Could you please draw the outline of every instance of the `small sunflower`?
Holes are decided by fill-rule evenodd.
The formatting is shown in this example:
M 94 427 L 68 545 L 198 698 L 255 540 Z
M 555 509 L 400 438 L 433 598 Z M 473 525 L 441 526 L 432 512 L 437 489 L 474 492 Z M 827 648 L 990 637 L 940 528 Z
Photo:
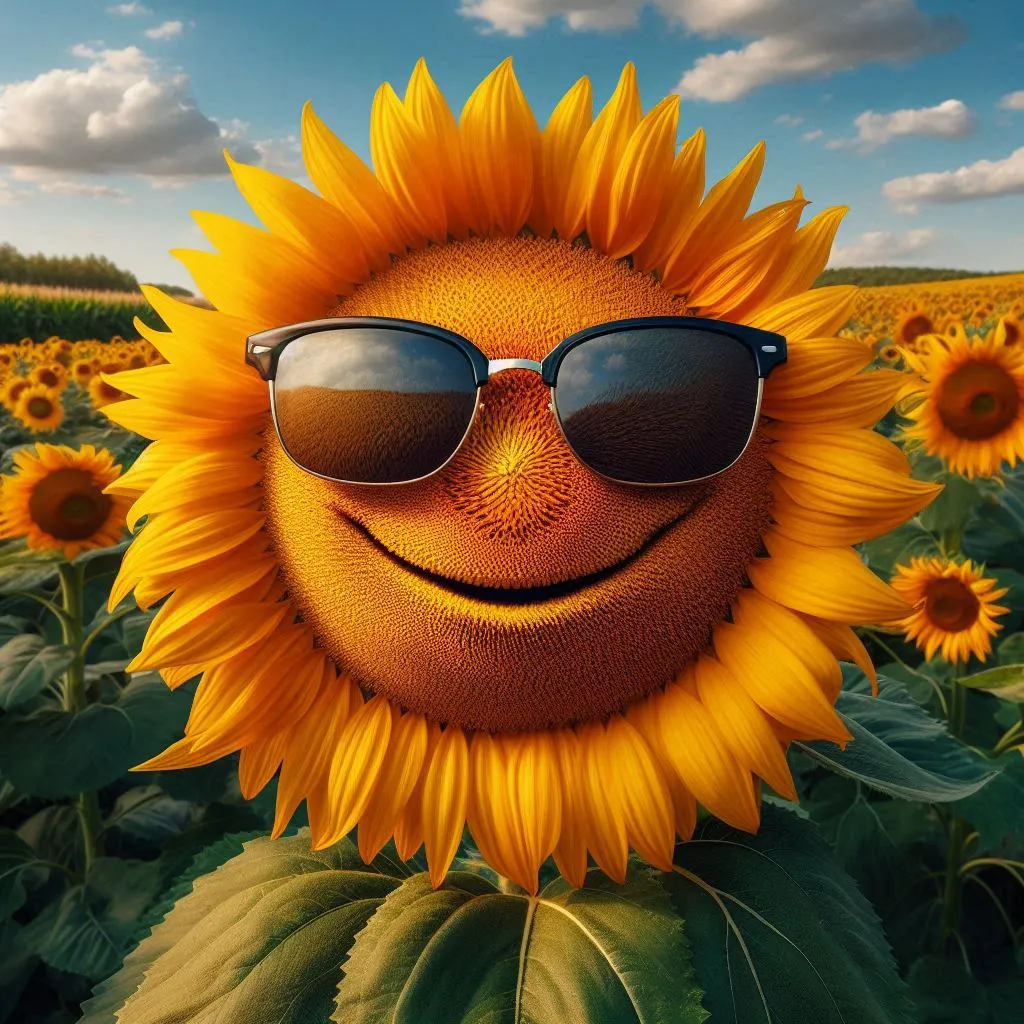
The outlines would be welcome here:
M 30 386 L 30 381 L 26 378 L 18 376 L 11 376 L 4 381 L 0 395 L 0 403 L 12 413 L 23 391 Z
M 120 476 L 121 470 L 107 450 L 84 445 L 77 451 L 68 447 L 36 443 L 35 452 L 24 448 L 13 455 L 15 473 L 0 478 L 0 535 L 10 538 L 24 537 L 31 550 L 62 550 L 69 560 L 85 550 L 110 546 L 119 542 L 123 530 L 128 503 L 126 499 L 104 493 L 104 489 Z
M 913 345 L 920 336 L 935 333 L 936 327 L 932 317 L 921 307 L 915 306 L 901 314 L 898 320 L 893 339 L 898 344 Z
M 912 423 L 904 430 L 904 438 L 922 443 L 928 454 L 940 456 L 952 471 L 971 477 L 998 475 L 1003 462 L 1012 466 L 1024 456 L 1024 346 L 1006 346 L 995 334 L 985 338 L 970 338 L 960 327 L 949 334 L 933 336 L 928 351 L 908 354 L 910 365 L 922 376 L 917 395 L 923 399 L 909 415 Z
M 1005 345 L 1016 345 L 1024 335 L 1024 323 L 1013 315 L 1007 315 L 1002 318 L 994 329 L 995 339 Z
M 34 432 L 47 432 L 56 429 L 63 420 L 63 408 L 57 391 L 42 384 L 29 384 L 19 394 L 13 413 L 24 425 Z
M 983 662 L 991 652 L 991 638 L 1004 627 L 994 619 L 1007 613 L 1009 609 L 994 603 L 1008 592 L 1007 588 L 994 589 L 998 581 L 984 576 L 982 567 L 974 567 L 969 559 L 961 564 L 939 558 L 912 558 L 910 566 L 899 565 L 891 586 L 915 607 L 913 612 L 898 624 L 908 640 L 914 642 L 929 660 L 940 650 L 943 658 L 952 663 L 966 663 L 972 653 Z
M 67 370 L 58 363 L 45 363 L 34 367 L 29 374 L 29 379 L 32 383 L 41 385 L 59 392 L 67 382 Z
M 903 358 L 902 351 L 899 346 L 892 344 L 880 345 L 877 351 L 878 359 L 884 364 L 890 366 L 897 366 L 902 362 Z
M 88 384 L 89 393 L 95 408 L 99 409 L 128 397 L 125 393 L 107 382 L 97 371 Z
M 90 359 L 82 358 L 72 361 L 70 368 L 70 378 L 81 386 L 87 387 L 95 372 L 95 367 Z

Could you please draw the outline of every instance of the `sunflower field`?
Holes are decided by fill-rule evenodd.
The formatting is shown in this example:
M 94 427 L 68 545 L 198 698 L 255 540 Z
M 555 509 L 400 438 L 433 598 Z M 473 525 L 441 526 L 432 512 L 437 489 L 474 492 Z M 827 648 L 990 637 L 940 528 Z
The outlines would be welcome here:
M 707 188 L 702 130 L 677 147 L 678 96 L 643 112 L 631 65 L 596 118 L 588 79 L 575 84 L 540 128 L 507 61 L 473 92 L 457 121 L 421 61 L 403 97 L 384 85 L 373 103 L 370 169 L 306 105 L 302 150 L 316 192 L 228 158 L 238 188 L 267 230 L 209 213 L 195 215 L 217 252 L 179 251 L 210 308 L 149 288 L 132 324 L 100 332 L 58 295 L 28 314 L 1 312 L 29 296 L 0 294 L 0 806 L 0 1024 L 325 1023 L 1022 1024 L 1024 1000 L 1024 274 L 885 288 L 816 287 L 845 209 L 805 218 L 803 192 L 750 212 L 765 155 L 757 145 L 730 175 Z M 617 374 L 661 345 L 657 331 L 692 330 L 694 316 L 717 346 L 755 338 L 764 363 L 735 355 L 731 379 L 710 359 L 680 421 L 640 401 L 596 400 L 576 420 L 557 402 L 599 364 L 581 356 L 549 386 L 531 374 L 564 338 Z M 480 390 L 401 389 L 396 379 L 455 357 L 440 332 L 487 348 Z M 644 343 L 633 350 L 596 329 L 628 319 Z M 674 358 L 656 369 L 683 389 L 691 361 Z

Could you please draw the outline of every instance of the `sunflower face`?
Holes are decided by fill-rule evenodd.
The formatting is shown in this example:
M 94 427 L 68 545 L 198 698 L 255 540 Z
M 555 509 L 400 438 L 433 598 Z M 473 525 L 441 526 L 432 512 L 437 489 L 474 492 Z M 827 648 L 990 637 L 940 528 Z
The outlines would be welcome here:
M 28 384 L 18 395 L 14 408 L 14 415 L 27 427 L 34 432 L 52 431 L 58 427 L 63 420 L 63 409 L 57 392 L 43 384 Z
M 792 795 L 784 751 L 791 738 L 849 739 L 833 707 L 840 683 L 837 656 L 872 666 L 848 624 L 903 617 L 907 603 L 866 568 L 850 546 L 894 528 L 929 501 L 938 488 L 912 479 L 905 457 L 872 428 L 905 384 L 905 373 L 867 368 L 874 356 L 860 341 L 833 337 L 851 313 L 854 288 L 808 290 L 824 265 L 843 210 L 827 210 L 800 228 L 801 193 L 747 216 L 764 157 L 760 146 L 704 196 L 704 138 L 699 132 L 674 153 L 679 100 L 670 97 L 643 115 L 631 65 L 596 120 L 585 78 L 570 90 L 541 132 L 506 61 L 479 86 L 457 122 L 421 61 L 403 99 L 382 86 L 371 114 L 371 171 L 306 108 L 302 129 L 306 166 L 323 199 L 265 171 L 230 163 L 239 187 L 268 232 L 212 214 L 196 215 L 219 253 L 179 253 L 215 311 L 144 290 L 170 331 L 142 330 L 168 363 L 118 373 L 111 383 L 131 397 L 108 408 L 110 418 L 156 441 L 109 491 L 136 499 L 127 521 L 147 523 L 125 557 L 110 606 L 132 591 L 144 608 L 167 596 L 131 669 L 160 668 L 170 686 L 203 673 L 184 738 L 145 768 L 200 765 L 239 749 L 242 791 L 255 795 L 279 769 L 276 835 L 305 798 L 316 843 L 323 847 L 358 826 L 360 853 L 371 858 L 392 835 L 402 858 L 424 845 L 435 885 L 442 880 L 466 826 L 493 867 L 534 892 L 540 863 L 551 854 L 565 876 L 579 885 L 590 856 L 612 877 L 623 878 L 630 847 L 654 864 L 669 865 L 675 837 L 691 835 L 698 801 L 737 828 L 758 827 L 758 778 Z M 486 383 L 477 417 L 457 454 L 434 475 L 388 488 L 331 483 L 297 467 L 275 434 L 266 385 L 242 360 L 246 335 L 328 315 L 406 318 L 459 332 L 493 358 L 537 359 L 579 329 L 624 318 L 685 314 L 719 318 L 785 335 L 789 359 L 766 380 L 761 420 L 743 457 L 726 472 L 689 487 L 643 488 L 614 483 L 583 466 L 563 439 L 537 374 L 508 369 Z
M 913 308 L 902 314 L 898 320 L 893 340 L 900 344 L 913 346 L 919 337 L 935 333 L 935 326 L 932 320 L 926 312 L 918 308 Z
M 985 577 L 982 570 L 968 561 L 958 565 L 935 558 L 914 558 L 909 566 L 897 566 L 898 573 L 891 583 L 914 608 L 913 613 L 904 619 L 901 624 L 907 638 L 916 643 L 928 659 L 941 651 L 942 657 L 953 663 L 966 663 L 972 655 L 984 660 L 991 652 L 991 638 L 1004 627 L 994 620 L 1009 610 L 995 602 L 1009 591 L 996 588 L 996 580 Z
M 123 529 L 127 504 L 124 498 L 106 495 L 103 490 L 119 476 L 120 470 L 108 452 L 84 445 L 79 452 L 62 446 L 36 444 L 34 453 L 25 448 L 14 455 L 15 474 L 5 477 L 0 497 L 0 533 L 6 536 L 25 536 L 29 547 L 36 550 L 61 549 L 70 560 L 84 550 L 116 544 Z

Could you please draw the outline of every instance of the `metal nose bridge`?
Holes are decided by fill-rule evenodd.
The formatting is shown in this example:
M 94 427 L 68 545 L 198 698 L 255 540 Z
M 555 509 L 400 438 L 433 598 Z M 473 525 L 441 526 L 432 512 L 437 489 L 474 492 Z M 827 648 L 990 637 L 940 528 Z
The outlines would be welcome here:
M 509 358 L 507 359 L 497 359 L 488 361 L 488 377 L 505 370 L 514 369 L 523 369 L 532 370 L 538 373 L 542 373 L 542 364 L 538 361 L 519 358 Z

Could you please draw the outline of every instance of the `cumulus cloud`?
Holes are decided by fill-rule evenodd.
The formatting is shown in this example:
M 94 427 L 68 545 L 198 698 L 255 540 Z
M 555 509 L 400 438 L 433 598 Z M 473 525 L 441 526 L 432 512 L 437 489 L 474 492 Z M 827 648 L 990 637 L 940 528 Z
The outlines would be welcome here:
M 821 138 L 824 134 L 823 130 L 819 129 L 815 129 L 804 132 L 801 137 L 806 142 L 814 141 Z
M 805 118 L 785 113 L 775 119 L 776 124 L 784 125 L 790 127 L 796 127 L 803 123 L 804 119 Z
M 38 183 L 36 190 L 45 194 L 89 198 L 103 198 L 116 199 L 122 202 L 129 202 L 130 198 L 122 189 L 103 185 L 89 184 L 67 180 L 59 179 L 57 180 L 43 180 Z
M 183 24 L 180 20 L 169 20 L 154 28 L 147 29 L 144 33 L 147 38 L 158 41 L 173 38 L 182 34 Z
M 199 110 L 185 74 L 164 74 L 157 63 L 134 45 L 121 49 L 97 49 L 80 43 L 73 51 L 76 56 L 91 61 L 86 69 L 52 69 L 32 79 L 0 87 L 0 166 L 77 173 L 138 173 L 154 181 L 226 174 L 222 151 L 226 145 L 243 162 L 258 162 L 258 151 L 231 125 L 226 126 Z
M 1019 90 L 1007 94 L 1002 97 L 997 104 L 1000 109 L 1013 110 L 1024 110 L 1024 90 Z
M 858 132 L 855 138 L 830 140 L 826 148 L 837 149 L 855 147 L 866 153 L 898 137 L 916 136 L 951 139 L 967 137 L 975 128 L 975 115 L 961 100 L 949 99 L 933 107 L 901 109 L 887 114 L 865 111 L 853 120 Z
M 938 236 L 934 229 L 922 228 L 900 233 L 885 231 L 874 231 L 862 233 L 857 241 L 833 249 L 829 262 L 829 266 L 858 266 L 885 265 L 903 260 L 928 249 Z
M 133 2 L 118 4 L 107 8 L 107 12 L 110 13 L 124 16 L 128 16 L 151 13 L 150 9 L 141 4 L 133 0 Z
M 1014 194 L 1024 194 L 1024 147 L 1020 147 L 1001 161 L 983 159 L 954 170 L 924 173 L 890 180 L 883 185 L 882 192 L 900 212 L 912 214 L 917 212 L 921 203 L 947 204 Z
M 950 48 L 964 38 L 964 26 L 952 16 L 931 17 L 917 8 L 915 0 L 463 0 L 459 13 L 482 24 L 482 30 L 520 37 L 559 17 L 572 31 L 607 30 L 633 26 L 646 6 L 657 8 L 667 21 L 689 33 L 711 39 L 726 37 L 751 40 L 741 47 L 701 56 L 683 75 L 676 90 L 685 97 L 716 102 L 734 101 L 767 84 L 821 77 L 869 63 L 905 61 Z

